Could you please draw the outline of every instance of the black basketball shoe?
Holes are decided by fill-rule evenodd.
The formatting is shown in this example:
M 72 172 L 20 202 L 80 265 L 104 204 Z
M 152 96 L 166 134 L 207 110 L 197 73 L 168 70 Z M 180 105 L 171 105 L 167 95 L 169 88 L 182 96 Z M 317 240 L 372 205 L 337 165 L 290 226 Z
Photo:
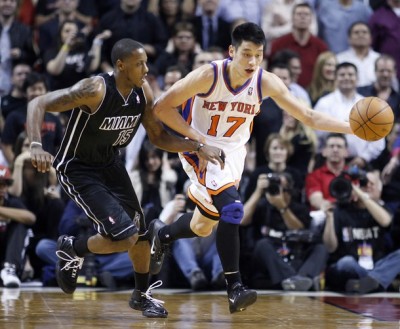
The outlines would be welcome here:
M 233 286 L 228 292 L 229 307 L 230 313 L 240 312 L 245 310 L 249 306 L 256 302 L 257 294 L 255 290 L 246 289 L 242 284 L 238 282 L 233 285 Z
M 56 276 L 57 282 L 60 288 L 66 293 L 71 294 L 75 291 L 77 283 L 78 273 L 81 268 L 83 264 L 84 258 L 78 257 L 73 247 L 73 240 L 76 238 L 72 236 L 63 235 L 58 238 L 57 245 L 57 249 L 56 254 L 59 258 L 56 264 Z
M 143 316 L 151 318 L 165 318 L 169 315 L 167 311 L 163 305 L 164 301 L 159 300 L 152 297 L 151 290 L 158 287 L 162 285 L 162 281 L 160 279 L 151 285 L 150 285 L 146 292 L 144 293 L 136 289 L 133 292 L 130 299 L 129 304 L 130 307 L 135 310 L 142 311 Z
M 150 274 L 155 275 L 159 273 L 161 269 L 165 255 L 165 252 L 168 248 L 168 244 L 162 243 L 159 238 L 158 234 L 160 229 L 166 225 L 159 219 L 155 219 L 149 223 L 148 234 L 151 246 L 150 253 Z

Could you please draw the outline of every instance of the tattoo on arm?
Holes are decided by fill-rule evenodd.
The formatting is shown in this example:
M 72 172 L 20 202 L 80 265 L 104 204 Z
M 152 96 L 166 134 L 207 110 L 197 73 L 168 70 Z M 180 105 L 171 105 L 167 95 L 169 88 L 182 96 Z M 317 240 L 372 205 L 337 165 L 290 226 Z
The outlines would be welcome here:
M 99 84 L 90 79 L 86 79 L 79 82 L 70 88 L 60 90 L 53 93 L 53 97 L 50 97 L 47 105 L 54 110 L 57 111 L 57 109 L 63 110 L 85 105 L 89 101 L 95 97 L 96 97 L 99 90 Z

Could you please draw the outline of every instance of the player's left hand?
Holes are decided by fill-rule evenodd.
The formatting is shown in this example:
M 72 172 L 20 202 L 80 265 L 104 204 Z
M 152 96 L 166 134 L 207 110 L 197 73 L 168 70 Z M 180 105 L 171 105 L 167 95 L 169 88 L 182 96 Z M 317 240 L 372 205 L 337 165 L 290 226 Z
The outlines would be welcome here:
M 199 166 L 200 172 L 202 172 L 206 169 L 208 160 L 209 161 L 216 165 L 219 163 L 222 170 L 224 169 L 225 163 L 225 154 L 223 150 L 217 147 L 212 146 L 208 145 L 203 145 L 197 153 L 199 157 Z

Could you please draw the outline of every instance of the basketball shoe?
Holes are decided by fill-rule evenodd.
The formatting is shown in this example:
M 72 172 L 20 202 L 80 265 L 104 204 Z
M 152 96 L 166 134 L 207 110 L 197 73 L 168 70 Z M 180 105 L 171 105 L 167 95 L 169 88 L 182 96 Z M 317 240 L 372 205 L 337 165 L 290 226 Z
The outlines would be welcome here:
M 82 267 L 84 258 L 78 257 L 73 247 L 73 240 L 76 238 L 72 236 L 63 235 L 58 238 L 57 245 L 57 249 L 56 254 L 59 258 L 56 265 L 56 276 L 57 282 L 60 288 L 66 293 L 71 294 L 75 291 L 77 283 L 78 272 Z
M 257 294 L 255 290 L 246 289 L 241 283 L 238 282 L 233 285 L 231 289 L 228 290 L 228 294 L 229 306 L 230 313 L 240 312 L 245 310 L 249 306 L 256 302 Z
M 9 288 L 19 288 L 21 284 L 21 282 L 16 273 L 16 266 L 13 264 L 6 262 L 5 261 L 4 266 L 4 267 L 1 271 L 1 278 L 3 282 L 4 287 Z
M 150 255 L 150 274 L 156 275 L 160 272 L 168 245 L 161 242 L 158 234 L 160 229 L 166 225 L 162 221 L 158 219 L 154 219 L 154 220 L 150 222 L 148 230 L 148 236 L 151 244 Z
M 129 302 L 130 307 L 135 310 L 142 311 L 143 316 L 151 318 L 165 318 L 169 315 L 167 311 L 163 305 L 164 301 L 159 300 L 152 297 L 151 290 L 158 287 L 162 285 L 162 281 L 158 280 L 151 285 L 149 287 L 145 293 L 142 292 L 136 289 L 134 289 Z

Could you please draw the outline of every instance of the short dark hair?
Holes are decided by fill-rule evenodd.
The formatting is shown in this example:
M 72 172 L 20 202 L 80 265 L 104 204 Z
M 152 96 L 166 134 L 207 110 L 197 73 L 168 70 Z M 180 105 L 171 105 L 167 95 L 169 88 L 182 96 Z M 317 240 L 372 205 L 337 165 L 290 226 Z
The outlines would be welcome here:
M 307 2 L 300 2 L 302 3 L 298 3 L 293 6 L 292 12 L 292 16 L 293 16 L 295 12 L 298 8 L 303 8 L 301 7 L 308 8 L 309 8 L 312 14 L 314 13 L 313 7 Z
M 178 64 L 174 65 L 171 65 L 166 68 L 166 70 L 165 74 L 169 72 L 177 71 L 181 73 L 182 78 L 186 76 L 188 74 L 188 70 L 182 65 Z
M 294 58 L 300 59 L 300 57 L 299 53 L 294 51 L 290 49 L 285 48 L 275 53 L 275 55 L 273 56 L 271 65 L 278 62 L 283 63 L 287 65 L 289 65 L 289 62 Z
M 352 23 L 348 29 L 348 36 L 350 36 L 354 27 L 358 25 L 362 25 L 366 27 L 367 27 L 368 30 L 371 35 L 371 29 L 370 27 L 366 22 L 362 21 L 357 21 L 353 23 Z
M 328 146 L 327 145 L 328 140 L 332 138 L 338 138 L 342 139 L 345 143 L 346 148 L 348 145 L 347 140 L 345 136 L 346 135 L 344 135 L 340 133 L 329 133 L 325 138 L 324 143 L 324 147 Z
M 133 51 L 139 49 L 144 48 L 142 44 L 132 39 L 126 38 L 125 38 L 116 42 L 113 47 L 111 53 L 111 61 L 113 65 L 115 65 L 118 59 L 123 60 L 130 56 L 131 56 Z
M 247 22 L 237 26 L 233 31 L 231 36 L 232 42 L 233 47 L 239 47 L 243 41 L 249 41 L 254 43 L 257 45 L 263 45 L 264 49 L 266 46 L 266 42 L 265 35 L 263 31 L 257 24 L 251 22 Z
M 28 88 L 38 83 L 43 83 L 47 90 L 48 90 L 48 87 L 47 82 L 45 76 L 39 73 L 35 72 L 32 72 L 27 75 L 22 87 L 23 91 L 26 92 Z
M 290 78 L 292 78 L 292 73 L 289 66 L 286 64 L 282 62 L 275 62 L 277 63 L 272 63 L 268 70 L 269 72 L 273 72 L 274 68 L 275 69 L 287 70 L 289 73 Z
M 335 73 L 337 75 L 338 70 L 342 68 L 346 68 L 350 67 L 354 68 L 354 69 L 358 75 L 358 70 L 355 64 L 348 62 L 343 62 L 341 63 L 340 63 L 336 66 Z

